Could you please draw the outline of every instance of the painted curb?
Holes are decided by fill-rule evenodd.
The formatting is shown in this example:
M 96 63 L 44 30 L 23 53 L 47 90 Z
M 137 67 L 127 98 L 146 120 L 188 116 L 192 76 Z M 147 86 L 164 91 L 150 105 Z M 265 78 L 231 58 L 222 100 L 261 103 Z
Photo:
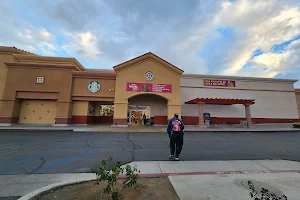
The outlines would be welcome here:
M 67 181 L 60 182 L 52 184 L 49 185 L 34 191 L 27 194 L 18 199 L 19 200 L 30 200 L 35 197 L 48 191 L 54 189 L 58 187 L 65 186 L 67 185 L 80 183 L 88 181 L 96 180 L 96 178 L 94 177 L 92 178 L 88 178 L 79 180 Z

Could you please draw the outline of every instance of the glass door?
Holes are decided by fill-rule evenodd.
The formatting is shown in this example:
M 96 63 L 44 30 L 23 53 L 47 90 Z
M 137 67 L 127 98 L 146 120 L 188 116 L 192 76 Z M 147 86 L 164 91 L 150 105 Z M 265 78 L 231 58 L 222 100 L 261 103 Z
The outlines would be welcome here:
M 131 117 L 130 121 L 130 125 L 142 125 L 142 121 L 143 111 L 137 110 L 132 110 L 131 112 L 130 119 Z

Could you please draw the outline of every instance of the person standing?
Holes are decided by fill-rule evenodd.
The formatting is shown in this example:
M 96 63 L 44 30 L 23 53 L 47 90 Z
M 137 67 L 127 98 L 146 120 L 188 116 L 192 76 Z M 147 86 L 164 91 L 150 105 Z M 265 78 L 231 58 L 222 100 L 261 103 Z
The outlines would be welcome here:
M 143 122 L 144 126 L 145 126 L 147 122 L 147 118 L 144 112 L 143 117 Z
M 179 161 L 179 156 L 181 153 L 183 145 L 184 126 L 184 124 L 180 118 L 179 120 L 179 117 L 177 113 L 176 113 L 173 118 L 169 121 L 167 129 L 167 132 L 169 136 L 170 140 L 170 154 L 169 159 L 172 160 Z

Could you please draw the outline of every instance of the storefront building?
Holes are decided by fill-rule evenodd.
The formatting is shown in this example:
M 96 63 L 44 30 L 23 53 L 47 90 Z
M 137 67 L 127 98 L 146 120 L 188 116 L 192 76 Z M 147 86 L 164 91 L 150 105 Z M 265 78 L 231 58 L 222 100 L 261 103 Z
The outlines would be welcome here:
M 178 113 L 183 120 L 185 124 L 205 126 L 204 120 L 210 118 L 212 124 L 231 124 L 240 123 L 240 120 L 246 120 L 249 125 L 260 123 L 287 123 L 299 121 L 299 91 L 294 89 L 293 85 L 297 80 L 218 76 L 190 74 L 186 74 L 180 69 L 152 53 L 148 53 L 115 66 L 110 70 L 98 70 L 86 69 L 74 58 L 65 58 L 40 56 L 12 47 L 0 47 L 0 124 L 54 124 L 58 125 L 73 124 L 107 124 L 116 126 L 141 125 L 144 114 L 153 125 L 166 125 L 168 120 L 173 117 L 174 113 Z

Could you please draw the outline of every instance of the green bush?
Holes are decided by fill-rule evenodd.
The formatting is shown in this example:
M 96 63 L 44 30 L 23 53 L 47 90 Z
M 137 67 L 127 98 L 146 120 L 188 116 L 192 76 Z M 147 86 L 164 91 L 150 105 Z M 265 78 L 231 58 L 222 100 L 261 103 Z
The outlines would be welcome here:
M 300 124 L 293 124 L 293 127 L 296 128 L 300 128 Z
M 92 170 L 92 173 L 95 173 L 97 177 L 96 182 L 99 186 L 100 182 L 104 182 L 106 183 L 106 187 L 104 189 L 104 193 L 108 194 L 110 195 L 112 200 L 118 200 L 120 191 L 125 187 L 132 187 L 137 183 L 138 177 L 138 173 L 141 171 L 138 171 L 136 167 L 131 167 L 130 165 L 126 165 L 125 168 L 121 167 L 121 163 L 122 162 L 118 161 L 115 166 L 110 169 L 107 169 L 107 165 L 112 162 L 112 158 L 107 159 L 109 160 L 102 160 L 101 166 L 99 168 Z M 120 174 L 124 174 L 125 171 L 125 178 L 122 184 L 122 187 L 117 191 L 115 187 L 118 181 L 119 176 Z

